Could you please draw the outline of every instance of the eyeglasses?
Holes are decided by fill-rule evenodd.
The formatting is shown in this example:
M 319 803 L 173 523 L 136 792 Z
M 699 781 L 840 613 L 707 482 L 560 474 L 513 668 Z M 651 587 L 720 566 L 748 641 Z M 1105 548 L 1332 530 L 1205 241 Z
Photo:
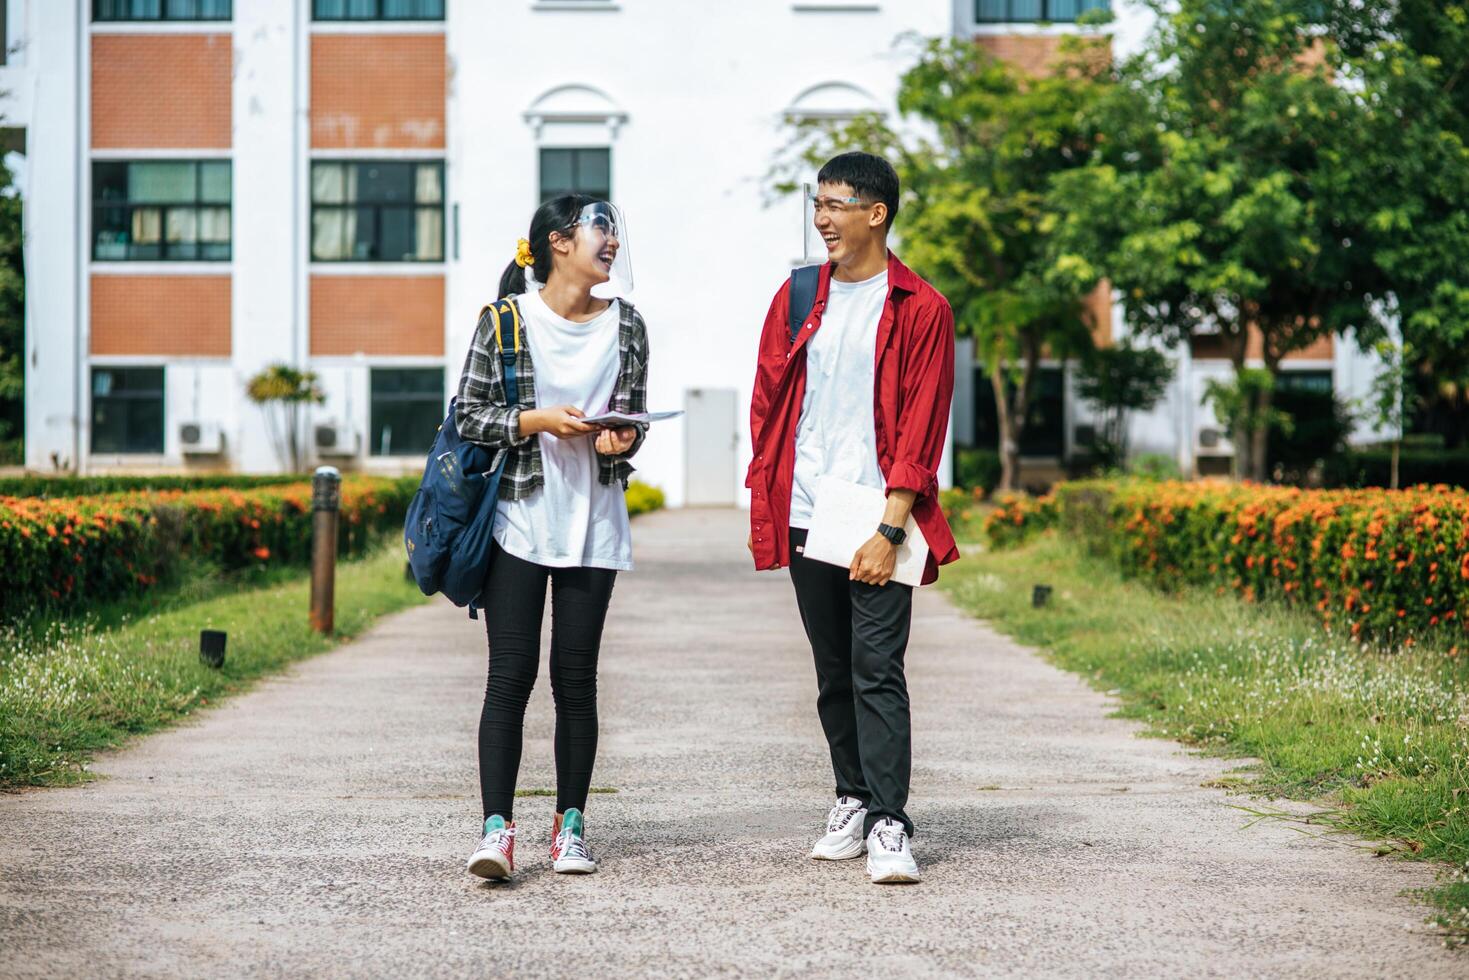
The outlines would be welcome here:
M 824 213 L 833 214 L 840 214 L 855 210 L 864 209 L 872 206 L 863 204 L 859 197 L 840 197 L 811 195 L 808 199 L 815 214 L 820 215 Z

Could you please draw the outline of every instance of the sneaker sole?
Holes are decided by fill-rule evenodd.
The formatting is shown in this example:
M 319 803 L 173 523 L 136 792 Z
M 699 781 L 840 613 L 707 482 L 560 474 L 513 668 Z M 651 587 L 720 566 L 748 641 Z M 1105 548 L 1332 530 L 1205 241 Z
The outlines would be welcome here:
M 916 884 L 921 882 L 921 876 L 917 871 L 907 872 L 909 871 L 896 870 L 883 873 L 875 873 L 869 864 L 868 871 L 873 884 Z
M 573 874 L 577 875 L 594 873 L 599 869 L 595 861 L 584 861 L 573 859 L 562 859 L 554 862 L 553 867 L 554 872 L 562 874 Z
M 811 859 L 816 860 L 836 861 L 853 859 L 864 856 L 866 852 L 866 840 L 857 840 L 838 850 L 834 851 L 824 852 L 818 847 L 813 850 L 810 855 Z
M 473 875 L 488 880 L 508 880 L 512 874 L 512 870 L 500 859 L 493 857 L 483 857 L 476 859 L 472 858 L 467 865 L 467 871 Z

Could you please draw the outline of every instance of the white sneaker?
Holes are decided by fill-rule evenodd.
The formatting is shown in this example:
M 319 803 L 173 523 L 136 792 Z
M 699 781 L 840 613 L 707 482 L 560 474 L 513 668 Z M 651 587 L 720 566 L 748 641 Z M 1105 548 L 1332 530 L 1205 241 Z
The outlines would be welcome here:
M 918 866 L 912 855 L 907 832 L 902 824 L 890 818 L 886 818 L 875 824 L 866 841 L 867 859 L 867 869 L 873 883 L 918 883 L 921 879 Z
M 583 816 L 578 809 L 572 808 L 556 818 L 551 851 L 554 872 L 565 874 L 588 874 L 597 871 L 597 864 L 585 842 Z
M 815 844 L 810 856 L 817 860 L 841 860 L 860 857 L 868 847 L 863 837 L 863 827 L 867 811 L 866 807 L 857 799 L 841 796 L 828 815 L 825 835 Z
M 481 878 L 497 880 L 507 880 L 512 876 L 514 868 L 514 853 L 515 825 L 506 823 L 501 816 L 493 816 L 486 821 L 484 836 L 466 864 L 468 872 Z

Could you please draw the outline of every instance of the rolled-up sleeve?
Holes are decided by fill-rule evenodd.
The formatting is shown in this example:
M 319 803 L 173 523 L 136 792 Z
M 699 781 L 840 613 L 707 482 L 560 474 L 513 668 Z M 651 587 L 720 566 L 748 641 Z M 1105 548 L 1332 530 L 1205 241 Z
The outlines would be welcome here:
M 495 320 L 493 311 L 488 309 L 481 315 L 464 365 L 457 394 L 455 420 L 461 438 L 494 449 L 519 446 L 531 438 L 520 433 L 521 406 L 506 404 L 503 365 L 493 340 Z
M 912 343 L 907 353 L 900 382 L 903 397 L 897 419 L 894 457 L 887 481 L 887 490 L 910 490 L 922 496 L 936 496 L 938 488 L 937 474 L 944 450 L 950 416 L 954 381 L 955 340 L 953 314 L 947 302 L 937 298 L 914 325 Z

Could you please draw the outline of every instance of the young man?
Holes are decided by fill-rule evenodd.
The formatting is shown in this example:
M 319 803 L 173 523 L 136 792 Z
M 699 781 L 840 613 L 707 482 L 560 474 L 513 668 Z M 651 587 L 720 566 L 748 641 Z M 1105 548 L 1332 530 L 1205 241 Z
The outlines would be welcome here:
M 910 714 L 903 666 L 911 619 L 912 588 L 891 580 L 910 511 L 931 548 L 923 583 L 935 581 L 938 567 L 959 556 L 937 498 L 937 476 L 950 414 L 954 372 L 953 315 L 947 300 L 888 251 L 886 238 L 899 209 L 899 177 L 885 159 L 866 153 L 846 153 L 829 161 L 818 176 L 814 221 L 828 248 L 829 262 L 821 268 L 814 306 L 793 343 L 789 324 L 790 282 L 777 293 L 762 330 L 751 412 L 753 457 L 745 484 L 752 490 L 750 547 L 757 569 L 789 567 L 798 605 L 815 660 L 819 714 L 829 746 L 839 797 L 811 857 L 833 861 L 865 855 L 873 882 L 916 882 L 921 878 L 908 841 L 914 828 L 905 811 L 911 768 Z M 827 475 L 887 491 L 887 508 L 881 523 L 844 569 L 803 557 L 818 478 Z

